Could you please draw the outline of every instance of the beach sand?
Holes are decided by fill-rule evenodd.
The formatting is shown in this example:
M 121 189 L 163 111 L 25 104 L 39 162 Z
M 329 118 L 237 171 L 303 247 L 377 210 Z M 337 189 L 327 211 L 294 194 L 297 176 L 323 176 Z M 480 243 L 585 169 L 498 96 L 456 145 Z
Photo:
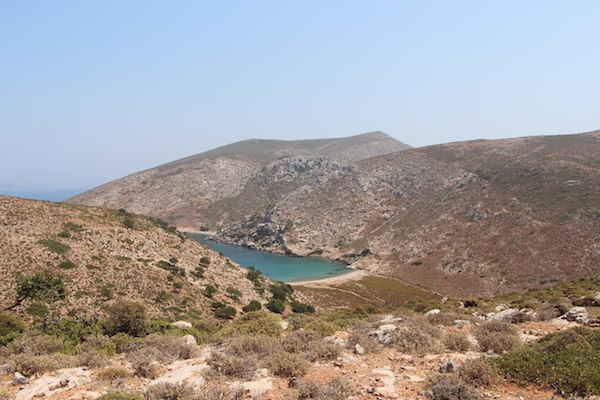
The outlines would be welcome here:
M 355 270 L 355 271 L 345 274 L 333 277 L 321 279 L 305 281 L 293 282 L 288 282 L 289 285 L 296 286 L 308 286 L 329 285 L 335 283 L 339 283 L 356 280 L 359 280 L 368 275 L 368 272 L 364 270 Z

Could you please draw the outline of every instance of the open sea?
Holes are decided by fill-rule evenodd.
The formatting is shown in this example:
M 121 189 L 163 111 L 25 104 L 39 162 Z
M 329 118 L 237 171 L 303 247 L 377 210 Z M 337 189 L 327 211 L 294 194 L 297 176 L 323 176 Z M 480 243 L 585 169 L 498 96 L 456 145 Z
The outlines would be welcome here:
M 258 270 L 262 271 L 262 274 L 276 281 L 291 282 L 298 282 L 310 280 L 322 279 L 341 275 L 354 271 L 349 269 L 344 264 L 333 262 L 325 259 L 310 257 L 293 257 L 284 255 L 249 249 L 245 247 L 223 244 L 210 240 L 208 235 L 192 233 L 187 233 L 188 236 L 200 242 L 230 258 L 237 263 L 245 267 L 253 266 Z

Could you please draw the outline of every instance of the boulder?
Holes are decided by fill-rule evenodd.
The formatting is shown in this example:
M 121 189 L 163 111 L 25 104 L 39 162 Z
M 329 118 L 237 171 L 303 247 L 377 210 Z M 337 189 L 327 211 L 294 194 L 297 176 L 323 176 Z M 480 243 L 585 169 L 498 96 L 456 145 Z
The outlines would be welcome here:
M 182 338 L 183 340 L 186 345 L 195 346 L 197 345 L 197 342 L 195 337 L 191 335 L 184 335 Z
M 385 344 L 389 343 L 390 339 L 390 334 L 397 329 L 397 326 L 393 324 L 386 324 L 379 326 L 376 330 L 369 332 L 369 335 L 375 338 L 381 343 Z
M 177 321 L 170 324 L 173 326 L 181 328 L 191 328 L 193 327 L 191 323 L 186 321 Z
M 439 372 L 442 373 L 451 373 L 456 371 L 457 367 L 456 363 L 451 359 L 445 359 L 440 365 Z
M 359 344 L 356 344 L 354 349 L 356 354 L 360 355 L 364 355 L 366 352 L 364 348 Z
M 581 323 L 581 324 L 585 324 L 588 320 L 588 316 L 587 311 L 585 307 L 572 307 L 567 313 L 560 317 L 566 319 L 567 321 Z
M 23 385 L 25 385 L 29 383 L 29 380 L 24 376 L 18 372 L 15 372 L 13 376 L 12 384 L 16 386 Z
M 452 326 L 455 328 L 461 329 L 466 326 L 470 326 L 471 324 L 469 321 L 465 320 L 454 320 Z
M 426 318 L 436 315 L 441 313 L 441 310 L 437 309 L 433 309 L 425 313 L 423 317 Z

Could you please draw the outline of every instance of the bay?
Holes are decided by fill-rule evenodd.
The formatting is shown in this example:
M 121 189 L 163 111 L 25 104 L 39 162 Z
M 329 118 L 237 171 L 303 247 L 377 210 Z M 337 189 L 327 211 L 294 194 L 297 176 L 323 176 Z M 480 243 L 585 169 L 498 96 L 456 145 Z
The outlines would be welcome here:
M 308 257 L 295 257 L 255 250 L 240 246 L 229 245 L 220 243 L 210 240 L 208 235 L 195 233 L 186 233 L 189 237 L 198 241 L 206 245 L 212 249 L 228 257 L 237 263 L 245 267 L 253 266 L 264 275 L 274 280 L 288 283 L 329 278 L 346 274 L 354 270 L 349 269 L 343 264 L 320 258 Z

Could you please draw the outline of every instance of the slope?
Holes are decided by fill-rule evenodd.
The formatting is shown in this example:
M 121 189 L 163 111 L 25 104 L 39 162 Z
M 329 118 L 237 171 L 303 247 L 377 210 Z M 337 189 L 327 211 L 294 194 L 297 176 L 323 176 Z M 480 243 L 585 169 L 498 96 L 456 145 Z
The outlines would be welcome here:
M 320 255 L 353 263 L 356 268 L 363 268 L 450 295 L 486 295 L 521 290 L 581 277 L 598 270 L 600 266 L 600 133 L 592 132 L 587 134 L 454 143 L 408 150 L 364 160 L 345 170 L 339 170 L 316 184 L 300 188 L 261 214 L 220 231 L 219 240 L 296 255 Z
M 152 316 L 181 316 L 200 317 L 211 313 L 210 304 L 218 300 L 239 309 L 253 299 L 265 303 L 263 296 L 258 294 L 253 283 L 246 278 L 247 270 L 195 241 L 186 238 L 162 222 L 121 211 L 29 200 L 0 196 L 0 306 L 7 308 L 15 303 L 14 273 L 30 276 L 47 269 L 54 274 L 64 274 L 63 280 L 69 292 L 67 299 L 46 305 L 36 300 L 29 299 L 13 310 L 23 315 L 55 315 L 76 314 L 89 315 L 102 309 L 114 299 L 124 298 L 143 302 Z M 217 289 L 210 299 L 205 294 L 208 285 Z M 230 286 L 239 292 L 226 291 Z
M 263 211 L 266 206 L 279 200 L 292 191 L 305 184 L 359 160 L 404 149 L 410 147 L 381 132 L 373 132 L 348 138 L 295 141 L 267 140 L 250 140 L 239 142 L 134 174 L 98 187 L 67 200 L 68 203 L 107 207 L 115 209 L 124 208 L 129 211 L 164 219 L 182 229 L 198 230 L 201 225 L 211 230 L 241 219 L 245 216 Z

